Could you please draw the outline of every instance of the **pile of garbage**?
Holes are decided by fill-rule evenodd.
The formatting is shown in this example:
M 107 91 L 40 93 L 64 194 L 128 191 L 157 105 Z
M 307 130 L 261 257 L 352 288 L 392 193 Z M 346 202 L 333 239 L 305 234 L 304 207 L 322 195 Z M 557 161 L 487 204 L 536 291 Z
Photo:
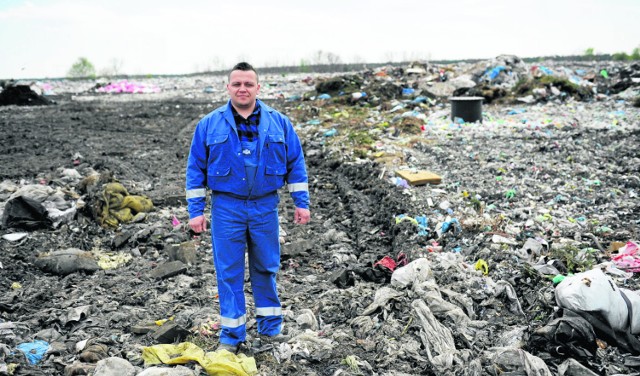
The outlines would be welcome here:
M 155 93 L 160 92 L 160 88 L 156 86 L 137 82 L 131 82 L 127 80 L 121 80 L 117 82 L 112 82 L 102 85 L 98 85 L 96 89 L 97 92 L 106 93 L 131 93 L 135 94 L 142 93 Z
M 183 168 L 196 119 L 213 107 L 197 100 L 118 102 L 115 95 L 83 101 L 71 100 L 39 109 L 58 132 L 74 134 L 63 154 L 50 151 L 62 147 L 54 136 L 37 141 L 50 152 L 26 157 L 19 151 L 32 141 L 18 137 L 12 139 L 14 153 L 2 153 L 3 163 L 12 165 L 0 183 L 0 287 L 0 374 L 196 375 L 225 373 L 235 375 L 402 375 L 431 374 L 614 375 L 640 373 L 640 280 L 639 217 L 640 161 L 634 148 L 639 141 L 640 110 L 632 104 L 638 94 L 637 69 L 631 64 L 606 63 L 606 67 L 539 64 L 534 69 L 513 56 L 480 63 L 442 66 L 425 63 L 360 72 L 300 79 L 265 77 L 265 95 L 291 118 L 304 144 L 312 197 L 312 222 L 307 226 L 294 226 L 290 201 L 283 191 L 280 212 L 281 270 L 278 281 L 283 309 L 286 341 L 264 347 L 257 341 L 252 297 L 248 293 L 248 338 L 237 355 L 217 350 L 220 321 L 210 236 L 191 233 L 183 193 Z M 479 95 L 486 99 L 481 122 L 471 123 L 452 119 L 449 95 Z M 41 128 L 30 113 L 3 109 L 15 126 L 29 134 Z M 574 92 L 555 81 L 521 92 L 522 83 L 557 76 L 583 88 Z M 491 88 L 494 101 L 481 94 Z M 522 101 L 531 94 L 535 102 Z
M 334 77 L 319 81 L 315 86 L 315 92 L 308 92 L 304 98 L 326 100 L 331 98 L 345 104 L 364 104 L 376 106 L 385 101 L 396 99 L 412 99 L 414 104 L 425 103 L 434 104 L 450 97 L 469 96 L 483 97 L 486 103 L 515 104 L 519 103 L 564 102 L 570 99 L 587 102 L 605 99 L 613 95 L 638 102 L 640 82 L 640 63 L 631 64 L 608 62 L 599 65 L 563 64 L 549 62 L 542 64 L 526 64 L 518 56 L 504 55 L 491 60 L 472 64 L 462 64 L 440 65 L 416 62 L 405 68 L 398 67 L 390 68 L 385 67 L 357 74 Z

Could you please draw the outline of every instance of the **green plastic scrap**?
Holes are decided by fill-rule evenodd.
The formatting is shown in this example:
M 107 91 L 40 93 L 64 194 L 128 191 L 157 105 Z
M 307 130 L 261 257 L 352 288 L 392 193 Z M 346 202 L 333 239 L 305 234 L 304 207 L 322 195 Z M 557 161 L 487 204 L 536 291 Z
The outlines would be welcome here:
M 565 276 L 560 274 L 559 274 L 555 276 L 552 281 L 553 281 L 553 284 L 556 285 L 562 282 L 565 278 Z
M 359 369 L 358 362 L 355 356 L 354 355 L 350 355 L 341 361 L 341 364 L 347 365 L 350 369 L 352 371 L 356 373 L 359 373 Z
M 398 224 L 404 221 L 409 221 L 414 224 L 417 225 L 419 225 L 418 221 L 415 218 L 407 216 L 408 215 L 402 214 L 395 217 L 395 223 Z
M 586 185 L 589 186 L 593 185 L 596 186 L 601 186 L 602 184 L 600 180 L 596 179 L 595 180 L 583 179 L 584 180 Z
M 514 189 L 510 189 L 506 191 L 504 195 L 506 197 L 504 198 L 510 199 L 516 196 L 516 190 Z

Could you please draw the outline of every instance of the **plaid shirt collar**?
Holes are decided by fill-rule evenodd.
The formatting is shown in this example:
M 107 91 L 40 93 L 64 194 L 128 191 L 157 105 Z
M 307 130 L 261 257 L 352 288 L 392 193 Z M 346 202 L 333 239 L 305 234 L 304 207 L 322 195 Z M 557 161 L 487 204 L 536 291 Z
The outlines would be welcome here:
M 259 125 L 260 116 L 261 112 L 261 108 L 256 102 L 254 110 L 249 116 L 246 120 L 242 115 L 239 114 L 235 108 L 231 104 L 231 108 L 234 119 L 236 126 L 242 124 L 255 125 L 255 126 Z
M 254 111 L 246 119 L 239 114 L 232 105 L 232 112 L 234 119 L 237 131 L 240 141 L 247 142 L 252 142 L 258 140 L 259 136 L 259 128 L 261 109 L 260 105 L 256 104 Z

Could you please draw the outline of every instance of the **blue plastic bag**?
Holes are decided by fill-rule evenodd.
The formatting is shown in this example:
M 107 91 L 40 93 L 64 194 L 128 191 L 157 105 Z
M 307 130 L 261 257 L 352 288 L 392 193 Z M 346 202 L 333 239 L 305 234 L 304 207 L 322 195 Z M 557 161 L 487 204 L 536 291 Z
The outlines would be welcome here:
M 500 65 L 486 71 L 485 74 L 490 80 L 494 80 L 500 73 L 502 71 L 506 70 L 506 67 Z
M 324 135 L 326 137 L 331 137 L 336 135 L 337 133 L 337 129 L 333 128 L 332 129 L 325 132 Z
M 416 216 L 415 219 L 417 220 L 419 229 L 418 234 L 420 236 L 427 236 L 428 234 L 428 220 L 426 216 Z
M 415 89 L 411 88 L 403 88 L 402 90 L 402 94 L 403 96 L 407 96 L 413 94 L 415 91 Z
M 35 340 L 34 342 L 18 344 L 17 349 L 23 352 L 29 363 L 34 365 L 38 363 L 44 356 L 50 347 L 49 343 L 45 341 L 41 340 Z
M 450 221 L 446 221 L 442 224 L 441 231 L 443 234 L 447 232 L 450 228 L 454 228 L 454 234 L 457 234 L 461 232 L 461 230 L 459 222 L 457 218 L 452 218 Z
M 544 74 L 549 75 L 553 75 L 553 72 L 548 68 L 543 66 L 539 66 L 539 68 Z

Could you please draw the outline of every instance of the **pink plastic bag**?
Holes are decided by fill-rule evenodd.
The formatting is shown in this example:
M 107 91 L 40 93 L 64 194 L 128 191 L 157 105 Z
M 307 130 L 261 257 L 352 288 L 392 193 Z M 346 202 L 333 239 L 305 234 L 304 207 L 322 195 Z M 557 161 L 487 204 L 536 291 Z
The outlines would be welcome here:
M 629 271 L 634 272 L 640 272 L 640 256 L 638 247 L 637 243 L 629 241 L 626 245 L 618 250 L 618 254 L 611 257 L 611 259 L 618 268 Z

